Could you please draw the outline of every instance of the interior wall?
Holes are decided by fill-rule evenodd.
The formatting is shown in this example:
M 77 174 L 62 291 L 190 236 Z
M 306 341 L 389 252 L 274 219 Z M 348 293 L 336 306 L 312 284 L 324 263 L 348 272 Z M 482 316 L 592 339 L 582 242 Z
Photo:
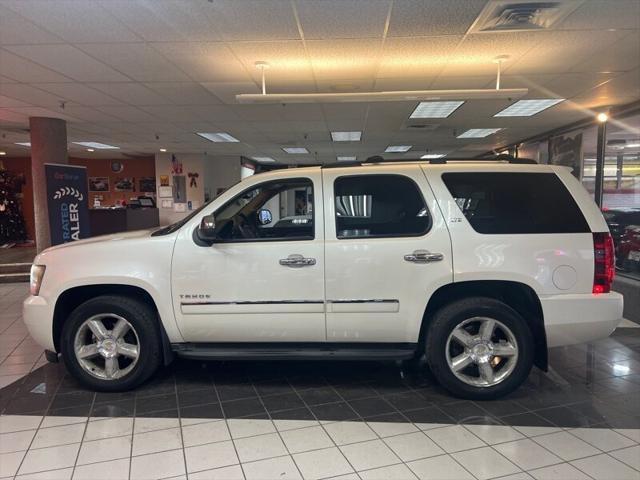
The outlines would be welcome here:
M 212 156 L 208 155 L 204 157 L 205 159 L 204 167 L 205 179 L 205 195 L 210 199 L 217 197 L 223 191 L 237 183 L 241 178 L 241 165 L 240 156 Z
M 196 209 L 204 203 L 205 197 L 205 173 L 204 166 L 206 157 L 202 154 L 181 154 L 159 153 L 155 155 L 156 189 L 158 196 L 157 200 L 160 217 L 160 225 L 167 225 L 176 222 L 189 214 L 188 202 L 191 202 L 192 209 Z M 174 180 L 175 175 L 184 177 L 186 188 L 186 201 L 179 204 L 184 207 L 184 211 L 178 211 L 177 203 L 173 202 Z M 162 177 L 167 177 L 172 196 L 161 197 L 161 185 Z M 176 164 L 181 164 L 181 169 L 174 173 L 174 164 L 172 160 L 172 156 L 176 159 Z M 163 200 L 171 200 L 171 207 L 163 206 Z

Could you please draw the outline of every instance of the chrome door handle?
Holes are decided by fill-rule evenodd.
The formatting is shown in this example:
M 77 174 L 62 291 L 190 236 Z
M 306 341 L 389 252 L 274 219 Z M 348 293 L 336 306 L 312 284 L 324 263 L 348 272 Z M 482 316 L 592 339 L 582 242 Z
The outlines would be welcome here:
M 280 265 L 294 268 L 298 268 L 307 266 L 311 266 L 316 264 L 316 259 L 314 258 L 304 257 L 299 254 L 292 254 L 286 258 L 278 260 Z
M 412 253 L 404 256 L 404 260 L 409 262 L 418 263 L 427 263 L 441 261 L 443 260 L 444 256 L 442 253 L 432 253 L 426 250 L 417 250 Z

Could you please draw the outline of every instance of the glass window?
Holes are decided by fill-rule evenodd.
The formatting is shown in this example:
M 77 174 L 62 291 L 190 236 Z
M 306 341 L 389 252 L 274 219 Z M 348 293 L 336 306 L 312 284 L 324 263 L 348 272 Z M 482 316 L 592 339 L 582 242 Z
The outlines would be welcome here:
M 236 241 L 285 240 L 302 240 L 314 238 L 313 206 L 313 187 L 310 179 L 297 179 L 293 180 L 266 182 L 240 194 L 222 207 L 215 213 L 216 227 L 219 238 L 224 241 Z
M 583 215 L 570 193 L 555 174 L 548 173 L 474 172 L 476 173 L 444 173 L 441 177 L 468 221 L 477 232 L 486 234 L 557 233 L 581 233 L 590 231 Z
M 336 178 L 334 185 L 336 225 L 337 238 L 389 237 L 418 236 L 425 234 L 430 226 L 430 217 L 423 198 L 416 184 L 410 178 L 399 175 L 355 175 Z

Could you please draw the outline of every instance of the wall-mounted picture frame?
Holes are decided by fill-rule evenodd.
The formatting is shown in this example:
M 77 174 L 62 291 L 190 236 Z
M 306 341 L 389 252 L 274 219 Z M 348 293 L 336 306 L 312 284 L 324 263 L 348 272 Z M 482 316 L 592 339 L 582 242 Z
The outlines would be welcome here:
M 161 208 L 166 209 L 172 209 L 173 207 L 173 201 L 170 197 L 169 199 L 161 199 L 160 204 Z
M 160 186 L 158 192 L 158 196 L 161 198 L 173 198 L 173 192 L 171 187 L 169 186 Z
M 156 182 L 154 177 L 140 177 L 138 181 L 139 181 L 139 192 L 146 193 L 156 193 Z
M 110 191 L 110 181 L 109 177 L 88 177 L 88 192 L 106 192 Z
M 169 180 L 169 176 L 167 175 L 161 175 L 159 176 L 160 182 L 160 186 L 164 186 L 165 187 L 170 185 Z

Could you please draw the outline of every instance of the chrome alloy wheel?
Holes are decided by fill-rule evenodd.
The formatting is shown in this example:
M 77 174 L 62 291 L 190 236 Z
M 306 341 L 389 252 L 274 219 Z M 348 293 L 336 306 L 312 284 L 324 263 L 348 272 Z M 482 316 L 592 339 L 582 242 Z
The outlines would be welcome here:
M 139 356 L 140 343 L 137 333 L 131 324 L 124 318 L 112 313 L 106 313 L 93 316 L 83 322 L 76 333 L 74 341 L 74 353 L 79 364 L 86 372 L 95 377 L 104 380 L 113 380 L 121 378 L 129 373 L 136 366 Z
M 518 345 L 514 335 L 511 330 L 498 320 L 486 317 L 473 317 L 462 322 L 455 327 L 447 339 L 446 350 L 446 359 L 449 367 L 454 375 L 463 382 L 474 387 L 489 387 L 497 385 L 503 381 L 513 372 L 518 360 Z

